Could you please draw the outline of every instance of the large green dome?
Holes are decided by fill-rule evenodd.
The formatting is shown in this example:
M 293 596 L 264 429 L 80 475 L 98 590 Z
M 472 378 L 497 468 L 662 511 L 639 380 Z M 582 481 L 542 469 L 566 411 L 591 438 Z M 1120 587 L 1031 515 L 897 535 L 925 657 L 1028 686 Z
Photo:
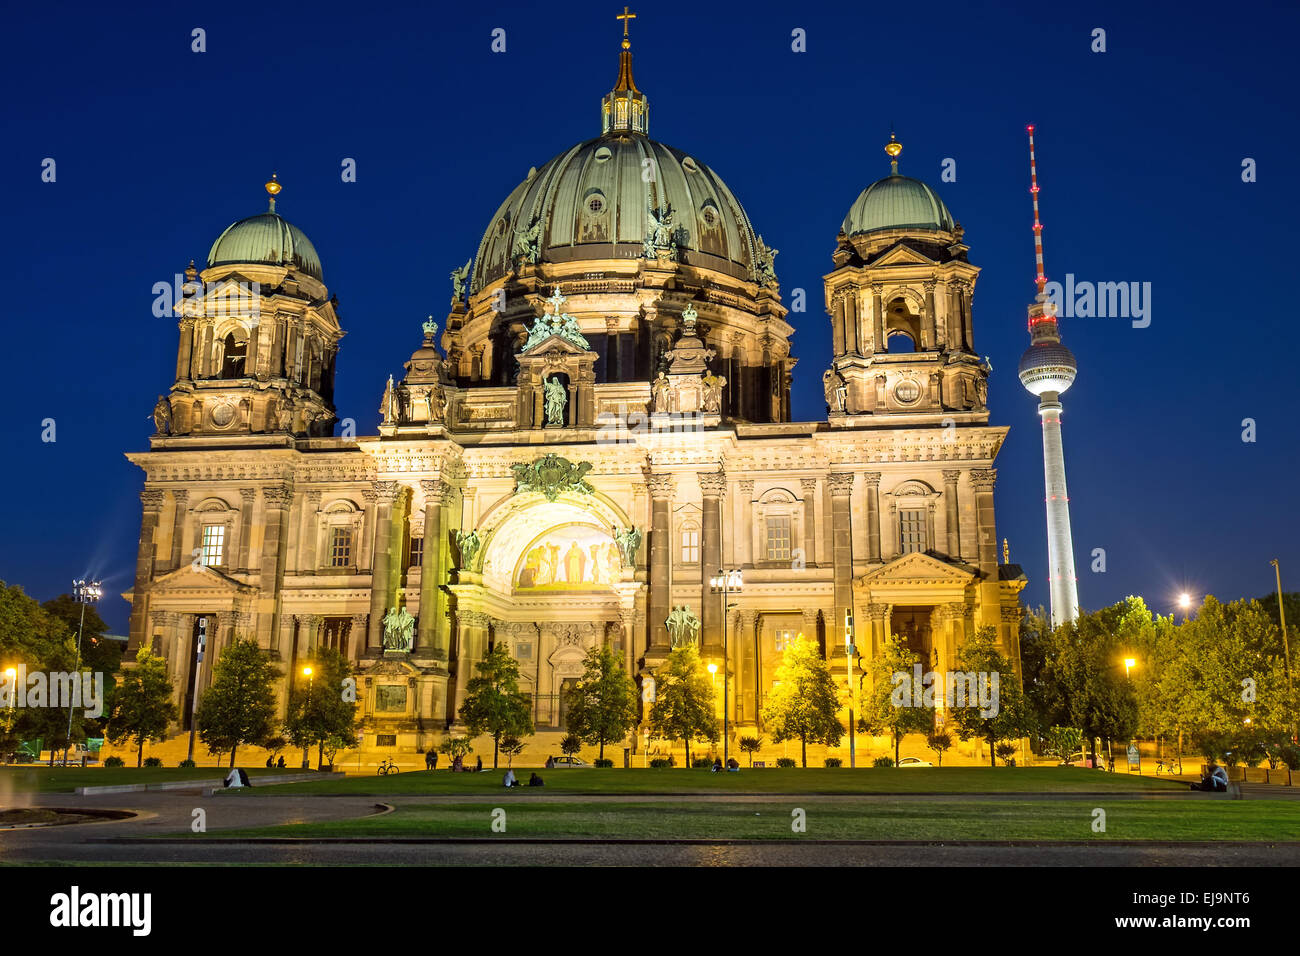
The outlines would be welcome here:
M 291 267 L 323 281 L 322 269 L 319 257 L 312 243 L 302 231 L 273 212 L 267 212 L 232 223 L 214 242 L 208 256 L 208 267 L 236 264 L 261 263 Z
M 890 229 L 911 228 L 930 230 L 953 231 L 954 220 L 945 204 L 929 186 L 919 180 L 894 174 L 877 181 L 866 188 L 852 205 L 842 225 L 843 232 L 849 236 Z
M 528 175 L 507 197 L 490 221 L 478 249 L 470 290 L 477 291 L 510 272 L 522 246 L 535 234 L 539 262 L 567 262 L 641 256 L 652 209 L 672 208 L 672 233 L 682 261 L 753 282 L 758 258 L 758 238 L 741 204 L 718 175 L 701 162 L 683 152 L 639 134 L 617 131 L 573 146 Z

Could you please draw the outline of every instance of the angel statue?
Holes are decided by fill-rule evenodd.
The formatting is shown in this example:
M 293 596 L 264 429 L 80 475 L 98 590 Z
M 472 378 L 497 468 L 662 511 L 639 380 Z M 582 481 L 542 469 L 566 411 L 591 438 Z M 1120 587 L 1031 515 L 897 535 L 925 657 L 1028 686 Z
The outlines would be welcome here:
M 466 285 L 466 280 L 469 276 L 471 265 L 471 260 L 467 260 L 464 266 L 451 272 L 450 276 L 453 286 L 452 306 L 463 301 Z
M 153 414 L 157 434 L 163 436 L 171 434 L 173 426 L 173 418 L 170 403 L 165 396 L 159 395 Z
M 628 528 L 619 530 L 613 534 L 613 538 L 621 553 L 624 563 L 630 566 L 634 566 L 636 553 L 642 540 L 642 531 L 633 526 Z

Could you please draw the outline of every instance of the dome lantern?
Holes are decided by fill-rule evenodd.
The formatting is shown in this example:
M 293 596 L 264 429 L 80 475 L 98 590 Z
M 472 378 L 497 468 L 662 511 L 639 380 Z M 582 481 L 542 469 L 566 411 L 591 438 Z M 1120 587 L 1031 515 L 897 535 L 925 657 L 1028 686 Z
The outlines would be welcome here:
M 614 88 L 602 98 L 601 109 L 602 134 L 619 133 L 631 133 L 648 134 L 648 99 L 636 86 L 632 70 L 632 58 L 628 28 L 629 21 L 637 17 L 625 5 L 624 12 L 615 18 L 623 22 L 623 37 L 621 45 L 619 73 Z

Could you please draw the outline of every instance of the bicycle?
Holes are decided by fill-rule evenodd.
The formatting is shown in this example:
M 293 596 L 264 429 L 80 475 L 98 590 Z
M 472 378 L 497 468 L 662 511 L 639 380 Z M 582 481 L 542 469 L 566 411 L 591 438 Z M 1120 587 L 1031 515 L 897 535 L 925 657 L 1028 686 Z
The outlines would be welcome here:
M 384 775 L 400 773 L 400 768 L 393 762 L 392 758 L 388 758 L 380 764 L 377 771 L 378 775 Z

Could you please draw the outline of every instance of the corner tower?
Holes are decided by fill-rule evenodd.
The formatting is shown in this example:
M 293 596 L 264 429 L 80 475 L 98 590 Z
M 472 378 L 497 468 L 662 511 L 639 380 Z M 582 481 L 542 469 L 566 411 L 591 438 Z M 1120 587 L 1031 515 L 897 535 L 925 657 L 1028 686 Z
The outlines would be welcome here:
M 901 144 L 892 136 L 884 151 L 890 156 L 891 174 L 864 189 L 844 219 L 833 257 L 835 270 L 824 278 L 827 308 L 833 326 L 833 362 L 823 378 L 830 423 L 834 426 L 868 427 L 874 424 L 905 425 L 952 417 L 957 423 L 987 423 L 987 368 L 974 351 L 971 302 L 978 269 L 969 263 L 962 230 L 938 195 L 925 183 L 898 174 Z

